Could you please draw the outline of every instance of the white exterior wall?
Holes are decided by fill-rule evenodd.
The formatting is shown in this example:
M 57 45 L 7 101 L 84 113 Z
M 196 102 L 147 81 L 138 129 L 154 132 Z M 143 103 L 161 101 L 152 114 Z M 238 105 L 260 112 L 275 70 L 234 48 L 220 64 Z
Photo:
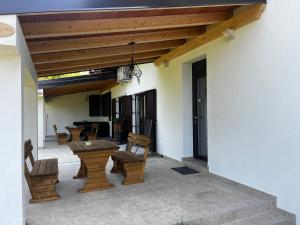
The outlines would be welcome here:
M 26 73 L 24 79 L 24 140 L 26 140 L 31 139 L 33 146 L 33 154 L 35 159 L 39 158 L 38 157 L 38 128 L 37 130 L 38 125 L 38 121 L 37 100 L 37 90 L 36 85 L 32 78 L 30 74 Z
M 0 155 L 1 153 L 0 163 L 2 170 L 1 176 L 0 197 L 0 210 L 1 214 L 0 219 L 0 224 L 13 225 L 18 225 L 23 224 L 24 219 L 23 216 L 23 189 L 22 191 L 23 183 L 23 160 L 24 158 L 22 150 L 23 143 L 22 108 L 22 87 L 21 64 L 21 59 L 17 56 L 10 56 L 6 55 L 4 56 L 0 54 L 0 88 L 2 93 L 0 97 L 1 112 L 0 123 L 3 131 L 0 136 Z
M 52 99 L 45 104 L 46 118 L 45 117 L 46 125 L 46 136 L 55 135 L 53 128 L 53 124 L 57 124 L 58 132 L 66 132 L 65 126 L 72 126 L 74 121 L 108 121 L 108 117 L 89 117 L 89 102 L 88 95 L 97 94 L 101 94 L 99 93 L 87 92 L 83 92 L 85 93 L 80 93 L 56 97 Z
M 157 68 L 150 64 L 142 66 L 143 74 L 140 86 L 134 81 L 127 85 L 113 88 L 113 97 L 139 92 L 153 88 L 157 89 L 158 119 L 157 134 L 158 152 L 175 159 L 192 155 L 192 140 L 191 69 L 191 63 L 207 57 L 208 67 L 208 150 L 209 166 L 211 172 L 274 195 L 278 197 L 278 206 L 295 214 L 300 218 L 300 181 L 299 177 L 300 169 L 299 161 L 300 157 L 300 105 L 298 101 L 300 94 L 300 45 L 299 14 L 300 2 L 295 0 L 282 1 L 278 0 L 268 1 L 267 9 L 260 20 L 242 28 L 237 31 L 237 39 L 230 42 L 224 39 L 220 39 L 197 49 L 171 62 L 168 68 L 161 67 Z
M 0 96 L 1 113 L 0 122 L 4 131 L 0 136 L 0 153 L 2 157 L 0 157 L 0 162 L 2 170 L 2 180 L 5 181 L 0 187 L 0 224 L 11 225 L 18 225 L 25 224 L 25 216 L 24 185 L 26 185 L 24 177 L 24 151 L 23 146 L 25 134 L 29 135 L 29 130 L 24 128 L 25 123 L 24 120 L 26 118 L 24 106 L 24 100 L 31 102 L 32 98 L 27 98 L 24 92 L 24 80 L 25 74 L 30 74 L 34 82 L 36 78 L 36 74 L 21 30 L 16 15 L 9 16 L 0 16 L 0 21 L 10 25 L 16 30 L 15 34 L 9 37 L 0 37 L 0 89 L 2 94 Z M 29 94 L 28 96 L 33 96 Z
M 39 148 L 43 148 L 44 147 L 45 133 L 46 133 L 45 128 L 46 128 L 45 123 L 45 104 L 43 96 L 38 96 L 38 146 Z
M 182 104 L 181 95 L 181 78 L 175 75 L 177 72 L 178 67 L 171 67 L 161 72 L 162 68 L 157 68 L 152 64 L 142 64 L 140 67 L 143 72 L 139 85 L 136 79 L 132 80 L 130 83 L 126 83 L 112 88 L 112 98 L 119 97 L 125 95 L 131 95 L 148 90 L 157 89 L 157 148 L 159 153 L 170 157 L 176 159 L 180 160 L 182 153 L 182 119 L 181 108 Z

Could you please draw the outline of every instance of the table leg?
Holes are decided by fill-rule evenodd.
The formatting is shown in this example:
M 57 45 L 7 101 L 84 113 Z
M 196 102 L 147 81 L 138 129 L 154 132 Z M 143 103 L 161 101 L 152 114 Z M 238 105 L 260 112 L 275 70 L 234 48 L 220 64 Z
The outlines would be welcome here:
M 80 168 L 76 176 L 73 176 L 73 179 L 77 179 L 86 178 L 87 176 L 87 168 L 83 160 L 81 158 L 80 163 Z
M 109 155 L 100 156 L 102 155 L 100 155 L 91 157 L 91 156 L 84 154 L 80 156 L 81 158 L 84 162 L 87 168 L 87 179 L 85 184 L 83 188 L 78 190 L 80 192 L 87 192 L 99 190 L 106 189 L 113 187 L 114 186 L 110 183 L 109 183 L 106 177 L 105 169 L 107 162 L 109 158 Z

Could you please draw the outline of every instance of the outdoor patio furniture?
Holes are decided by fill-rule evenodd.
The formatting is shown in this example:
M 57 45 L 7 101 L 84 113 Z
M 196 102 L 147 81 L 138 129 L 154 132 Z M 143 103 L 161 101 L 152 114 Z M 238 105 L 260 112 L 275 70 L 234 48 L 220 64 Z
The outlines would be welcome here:
M 29 202 L 34 203 L 40 202 L 60 199 L 60 197 L 55 191 L 55 184 L 58 183 L 58 160 L 55 158 L 51 159 L 39 160 L 35 161 L 32 152 L 33 148 L 31 140 L 27 140 L 24 147 L 25 149 L 24 153 L 25 163 L 25 175 L 29 188 L 32 198 Z M 28 157 L 29 157 L 32 169 L 30 173 L 26 161 Z
M 92 130 L 88 132 L 85 132 L 86 136 L 87 136 L 88 140 L 95 140 L 97 139 L 97 135 L 99 128 L 99 124 L 95 123 L 93 123 L 92 126 Z
M 131 184 L 140 183 L 144 182 L 144 170 L 147 158 L 150 142 L 149 137 L 142 135 L 137 134 L 129 133 L 127 146 L 125 151 L 115 152 L 112 156 L 112 160 L 114 161 L 114 165 L 111 171 L 113 173 L 124 172 L 125 178 L 122 184 L 126 185 Z M 132 148 L 135 144 L 144 148 L 144 153 L 142 157 L 131 152 Z
M 70 140 L 72 141 L 81 141 L 81 133 L 84 129 L 84 127 L 83 126 L 73 127 L 66 126 L 65 128 L 68 130 L 69 130 L 71 138 L 70 136 Z
M 69 146 L 73 152 L 73 154 L 78 156 L 81 160 L 81 165 L 77 175 L 73 177 L 74 179 L 87 178 L 86 182 L 83 188 L 82 188 L 77 191 L 82 192 L 87 192 L 111 188 L 113 185 L 109 183 L 106 177 L 105 170 L 107 162 L 109 158 L 113 153 L 119 149 L 119 146 L 110 141 L 104 140 L 97 140 L 93 141 L 89 141 L 85 142 L 81 141 L 73 142 L 69 143 Z
M 150 119 L 146 119 L 145 122 L 143 135 L 144 135 L 150 138 L 151 141 L 151 137 L 152 125 L 153 121 Z M 136 148 L 134 153 L 138 153 L 136 152 L 138 151 L 140 146 L 139 145 L 135 145 Z
M 60 144 L 65 144 L 69 141 L 69 137 L 68 137 L 67 133 L 58 133 L 58 130 L 56 125 L 54 123 L 53 127 L 56 135 L 57 140 L 57 144 L 62 145 Z

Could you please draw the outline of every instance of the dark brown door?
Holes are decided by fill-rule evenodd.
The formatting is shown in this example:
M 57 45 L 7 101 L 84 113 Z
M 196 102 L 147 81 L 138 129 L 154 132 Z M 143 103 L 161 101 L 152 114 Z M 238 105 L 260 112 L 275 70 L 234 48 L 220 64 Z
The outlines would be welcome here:
M 193 146 L 194 158 L 202 160 L 207 161 L 208 156 L 207 143 L 207 92 L 206 69 L 206 60 L 202 60 L 202 61 L 194 63 L 192 66 L 193 84 Z
M 119 118 L 121 118 L 124 122 L 123 126 L 124 130 L 123 134 L 122 135 L 122 140 L 125 141 L 126 141 L 129 133 L 132 132 L 132 97 L 131 95 L 129 96 L 124 96 L 120 98 L 119 99 Z
M 114 122 L 116 118 L 116 99 L 112 99 L 112 110 L 111 108 L 112 112 L 112 137 L 115 138 L 114 135 Z

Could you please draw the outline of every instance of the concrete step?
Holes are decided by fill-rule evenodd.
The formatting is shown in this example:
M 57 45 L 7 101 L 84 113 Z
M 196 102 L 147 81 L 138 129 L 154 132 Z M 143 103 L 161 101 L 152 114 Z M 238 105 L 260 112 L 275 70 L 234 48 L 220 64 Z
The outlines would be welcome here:
M 296 225 L 296 221 L 295 216 L 291 215 L 292 214 L 285 213 L 280 210 L 276 210 L 274 211 L 270 211 L 266 213 L 260 214 L 245 218 L 222 224 L 223 225 Z
M 259 201 L 258 200 L 250 203 L 246 205 L 236 208 L 224 208 L 224 210 L 223 211 L 204 218 L 200 218 L 193 220 L 185 221 L 185 224 L 192 225 L 221 225 L 229 223 L 227 224 L 234 225 L 229 222 L 241 220 L 245 218 L 249 218 L 250 216 L 255 215 L 265 214 L 271 211 L 272 207 L 272 201 L 265 201 L 267 200 Z

